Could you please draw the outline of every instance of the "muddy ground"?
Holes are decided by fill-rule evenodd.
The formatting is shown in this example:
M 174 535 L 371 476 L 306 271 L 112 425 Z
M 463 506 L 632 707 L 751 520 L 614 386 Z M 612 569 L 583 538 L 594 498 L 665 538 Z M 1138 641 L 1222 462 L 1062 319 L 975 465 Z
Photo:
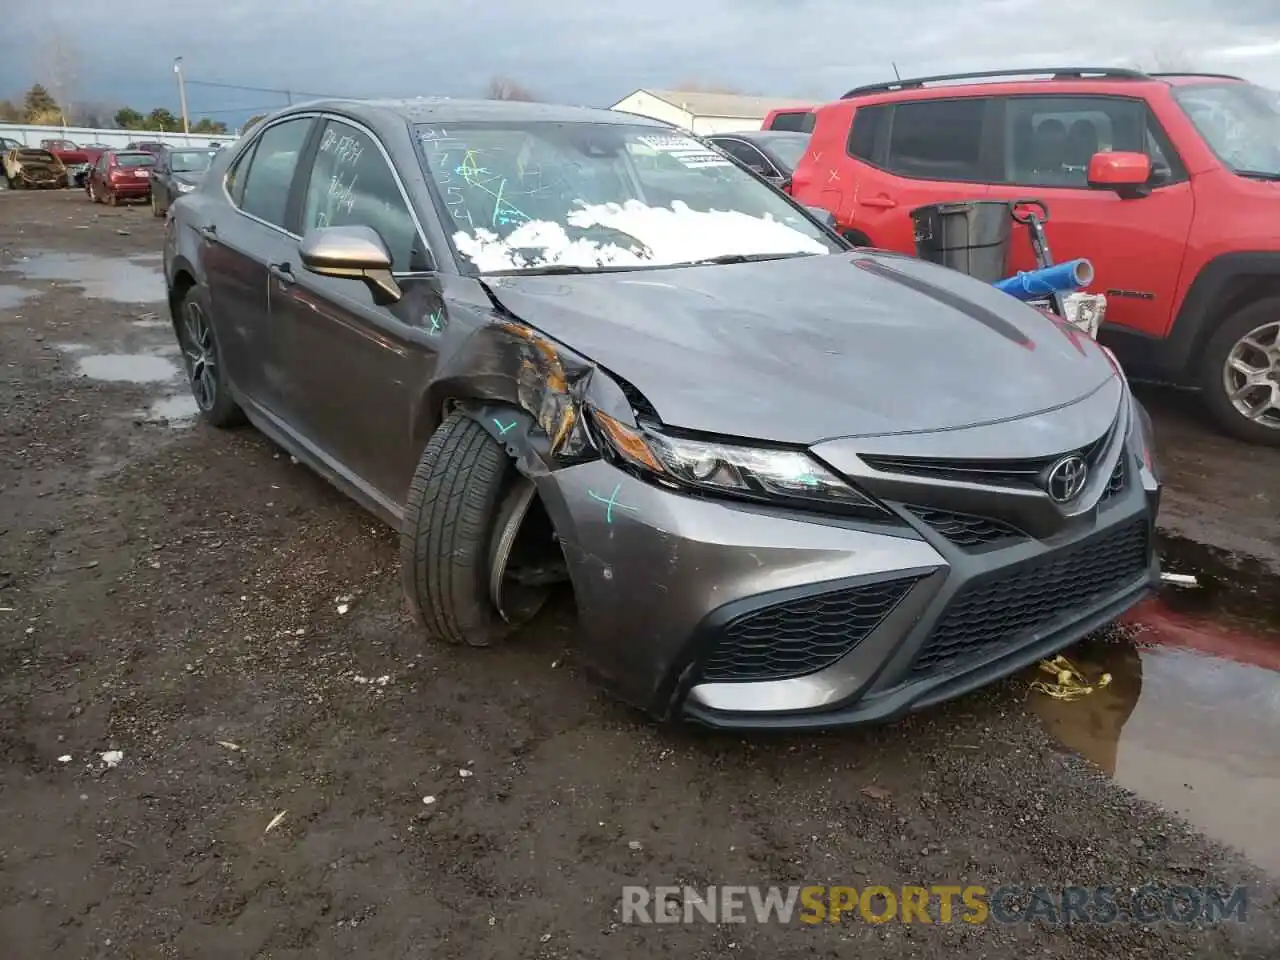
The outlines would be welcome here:
M 252 430 L 219 432 L 189 423 L 157 272 L 162 225 L 145 209 L 108 210 L 69 190 L 58 194 L 0 193 L 0 872 L 0 957 L 146 957 L 905 957 L 1072 958 L 1276 957 L 1280 951 L 1280 906 L 1274 881 L 1249 861 L 1136 795 L 1054 740 L 1028 703 L 1026 676 L 892 726 L 825 735 L 741 737 L 656 727 L 599 695 L 574 665 L 572 605 L 565 599 L 507 647 L 489 651 L 438 649 L 419 639 L 400 602 L 395 536 Z M 1051 924 L 640 926 L 621 923 L 621 886 L 631 884 L 1104 884 L 1113 886 L 1247 884 L 1249 920 L 1208 926 Z M 1280 570 L 1280 454 L 1218 439 L 1179 396 L 1150 396 L 1170 483 L 1165 523 L 1216 562 L 1246 564 L 1265 606 L 1268 564 Z M 1206 754 L 1209 763 L 1236 738 L 1256 739 L 1265 765 L 1279 736 L 1266 727 L 1228 730 Z M 1093 646 L 1136 660 L 1132 629 Z M 1213 806 L 1231 824 L 1231 791 Z

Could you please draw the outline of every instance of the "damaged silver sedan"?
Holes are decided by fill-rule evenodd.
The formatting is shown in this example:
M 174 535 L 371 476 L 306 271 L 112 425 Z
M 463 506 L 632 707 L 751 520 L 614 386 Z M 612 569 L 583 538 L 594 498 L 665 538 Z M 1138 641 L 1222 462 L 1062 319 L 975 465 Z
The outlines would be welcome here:
M 200 187 L 175 201 L 166 229 L 165 263 L 172 317 L 195 397 L 207 423 L 227 427 L 247 420 L 400 531 L 407 603 L 430 639 L 488 647 L 531 619 L 558 583 L 570 583 L 580 616 L 580 654 L 609 689 L 658 717 L 685 717 L 716 726 L 822 726 L 887 719 L 970 690 L 1061 649 L 1125 611 L 1154 585 L 1153 522 L 1159 495 L 1147 420 L 1112 357 L 1084 334 L 973 279 L 907 257 L 849 248 L 816 217 L 709 145 L 655 121 L 620 113 L 534 104 L 417 99 L 403 102 L 317 102 L 280 111 L 220 154 Z

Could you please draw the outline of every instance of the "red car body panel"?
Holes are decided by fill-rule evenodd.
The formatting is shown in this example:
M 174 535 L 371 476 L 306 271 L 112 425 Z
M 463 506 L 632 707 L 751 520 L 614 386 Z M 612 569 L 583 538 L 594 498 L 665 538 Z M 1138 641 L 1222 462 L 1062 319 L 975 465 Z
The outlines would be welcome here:
M 1178 331 L 1177 343 L 1159 344 L 1174 337 L 1175 323 L 1186 309 L 1219 314 L 1222 309 L 1188 301 L 1197 281 L 1226 255 L 1280 254 L 1280 183 L 1238 176 L 1217 157 L 1175 99 L 1174 90 L 1187 83 L 1231 83 L 1233 78 L 1188 76 L 1184 78 L 1023 80 L 915 87 L 865 93 L 818 107 L 809 149 L 793 173 L 791 194 L 799 202 L 833 212 L 840 230 L 856 242 L 915 255 L 916 251 L 911 211 L 919 206 L 948 201 L 1041 198 L 1049 208 L 1048 238 L 1055 262 L 1084 256 L 1092 261 L 1096 276 L 1090 290 L 1107 294 L 1106 329 L 1137 335 L 1126 340 L 1167 347 L 1152 362 L 1176 375 L 1195 362 L 1197 347 L 1208 337 L 1204 330 Z M 890 172 L 850 153 L 851 128 L 858 111 L 878 105 L 979 97 L 993 98 L 1026 96 L 1123 98 L 1144 101 L 1187 175 L 1179 181 L 1154 187 L 1146 197 L 1124 199 L 1114 190 L 910 178 Z M 1025 236 L 1015 231 L 1010 260 L 1010 272 L 1034 268 L 1033 252 Z M 1280 277 L 1267 266 L 1264 282 L 1280 287 Z M 1213 316 L 1196 325 L 1212 326 Z
M 47 139 L 40 142 L 41 147 L 48 150 L 56 156 L 65 166 L 70 167 L 92 162 L 88 154 L 82 149 L 71 141 L 63 139 Z

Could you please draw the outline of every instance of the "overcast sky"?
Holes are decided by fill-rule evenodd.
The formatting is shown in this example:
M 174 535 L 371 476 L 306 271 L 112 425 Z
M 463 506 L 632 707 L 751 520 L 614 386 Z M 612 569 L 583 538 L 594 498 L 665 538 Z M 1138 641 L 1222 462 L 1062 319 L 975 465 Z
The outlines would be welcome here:
M 172 58 L 184 56 L 190 112 L 238 124 L 249 112 L 286 103 L 283 94 L 202 86 L 201 80 L 327 95 L 478 95 L 493 74 L 508 75 L 550 100 L 608 106 L 637 87 L 670 87 L 692 78 L 764 95 L 834 99 L 852 85 L 891 78 L 894 60 L 903 76 L 1010 66 L 1156 65 L 1156 57 L 1189 59 L 1198 69 L 1236 73 L 1280 89 L 1280 0 L 943 0 L 643 0 L 639 3 L 530 3 L 525 0 L 227 0 L 130 4 L 115 0 L 9 0 L 0 39 L 0 97 L 16 95 L 37 80 L 58 86 L 54 37 L 75 50 L 74 100 L 127 104 L 142 109 L 179 107 Z

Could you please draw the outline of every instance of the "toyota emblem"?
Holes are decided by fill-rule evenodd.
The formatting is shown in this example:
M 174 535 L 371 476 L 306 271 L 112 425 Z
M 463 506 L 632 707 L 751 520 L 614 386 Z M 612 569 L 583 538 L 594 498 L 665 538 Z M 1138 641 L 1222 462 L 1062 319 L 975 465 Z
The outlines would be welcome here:
M 1081 456 L 1073 454 L 1063 458 L 1053 465 L 1047 475 L 1045 486 L 1046 491 L 1055 502 L 1065 503 L 1075 498 L 1085 487 L 1088 477 L 1088 465 Z

